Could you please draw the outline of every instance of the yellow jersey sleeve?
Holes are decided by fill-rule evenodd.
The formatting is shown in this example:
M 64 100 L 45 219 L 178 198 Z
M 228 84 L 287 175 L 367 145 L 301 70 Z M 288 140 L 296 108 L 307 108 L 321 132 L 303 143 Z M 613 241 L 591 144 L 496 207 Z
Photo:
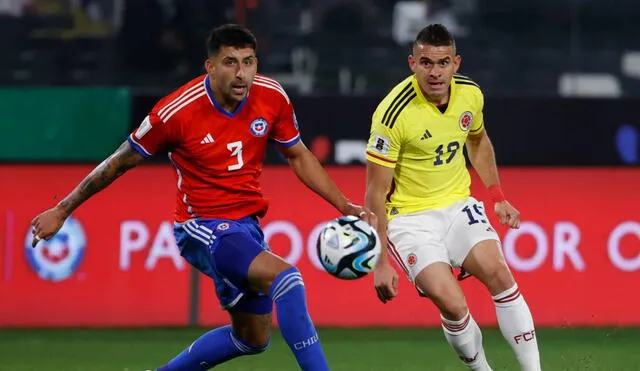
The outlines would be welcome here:
M 385 110 L 376 110 L 372 118 L 371 129 L 366 151 L 366 159 L 379 165 L 391 168 L 395 168 L 399 155 L 402 142 L 401 131 L 398 124 L 401 119 L 400 117 L 392 127 L 383 124 L 381 114 Z
M 483 116 L 484 102 L 484 97 L 482 92 L 478 88 L 476 96 L 478 105 L 477 108 L 476 116 L 473 120 L 469 132 L 472 135 L 476 135 L 481 133 L 484 129 L 484 120 Z

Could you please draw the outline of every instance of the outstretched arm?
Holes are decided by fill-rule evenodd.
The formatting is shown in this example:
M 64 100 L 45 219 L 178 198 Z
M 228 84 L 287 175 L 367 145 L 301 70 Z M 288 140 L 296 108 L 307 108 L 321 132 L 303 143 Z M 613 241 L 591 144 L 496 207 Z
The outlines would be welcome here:
M 142 162 L 145 158 L 132 148 L 128 141 L 124 141 L 117 150 L 89 173 L 74 190 L 57 205 L 65 212 L 65 216 L 69 215 L 85 201 L 98 192 L 105 188 L 115 180 L 127 171 Z
M 371 214 L 362 208 L 351 203 L 342 193 L 326 172 L 318 160 L 301 141 L 290 147 L 279 147 L 280 151 L 287 159 L 291 168 L 300 180 L 309 188 L 322 197 L 331 204 L 344 215 L 357 215 L 374 226 L 376 221 L 372 219 Z
M 41 238 L 47 240 L 54 236 L 61 227 L 68 216 L 78 207 L 93 195 L 105 188 L 128 170 L 134 167 L 143 161 L 144 157 L 131 147 L 128 141 L 125 141 L 116 151 L 88 174 L 74 190 L 70 193 L 54 207 L 42 213 L 34 218 L 32 222 L 34 237 L 32 244 L 34 247 Z

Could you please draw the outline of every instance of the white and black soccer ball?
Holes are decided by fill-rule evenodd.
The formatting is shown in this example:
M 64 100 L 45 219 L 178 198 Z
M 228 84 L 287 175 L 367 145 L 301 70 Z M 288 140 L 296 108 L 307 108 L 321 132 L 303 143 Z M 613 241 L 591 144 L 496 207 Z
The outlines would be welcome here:
M 355 216 L 343 216 L 332 220 L 324 226 L 319 235 L 317 242 L 317 251 L 319 260 L 326 271 L 337 278 L 348 280 L 356 279 L 365 276 L 374 269 L 379 259 L 381 251 L 380 239 L 375 229 L 366 222 Z

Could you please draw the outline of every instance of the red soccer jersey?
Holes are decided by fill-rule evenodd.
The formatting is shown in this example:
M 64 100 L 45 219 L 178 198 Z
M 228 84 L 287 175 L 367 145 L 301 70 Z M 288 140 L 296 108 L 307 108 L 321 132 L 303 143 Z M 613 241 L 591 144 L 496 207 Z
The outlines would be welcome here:
M 292 104 L 278 81 L 257 74 L 248 95 L 233 113 L 226 112 L 216 103 L 210 87 L 208 76 L 204 75 L 191 81 L 159 101 L 140 125 L 128 138 L 130 144 L 143 156 L 150 157 L 165 148 L 169 151 L 169 157 L 176 170 L 177 196 L 175 207 L 175 220 L 179 222 L 194 218 L 219 218 L 236 219 L 255 214 L 262 216 L 267 212 L 268 204 L 262 194 L 259 181 L 268 140 L 272 138 L 278 145 L 291 146 L 301 140 Z

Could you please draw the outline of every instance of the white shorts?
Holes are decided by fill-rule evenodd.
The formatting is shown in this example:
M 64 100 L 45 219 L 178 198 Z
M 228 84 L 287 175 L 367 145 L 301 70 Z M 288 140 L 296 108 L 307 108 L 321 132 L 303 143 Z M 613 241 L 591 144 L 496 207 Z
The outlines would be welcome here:
M 484 204 L 473 197 L 469 197 L 444 208 L 397 216 L 388 223 L 389 252 L 398 262 L 412 282 L 423 269 L 432 263 L 441 262 L 448 264 L 454 268 L 460 268 L 471 249 L 478 243 L 485 240 L 495 240 L 500 242 L 499 237 L 491 225 L 485 213 Z

